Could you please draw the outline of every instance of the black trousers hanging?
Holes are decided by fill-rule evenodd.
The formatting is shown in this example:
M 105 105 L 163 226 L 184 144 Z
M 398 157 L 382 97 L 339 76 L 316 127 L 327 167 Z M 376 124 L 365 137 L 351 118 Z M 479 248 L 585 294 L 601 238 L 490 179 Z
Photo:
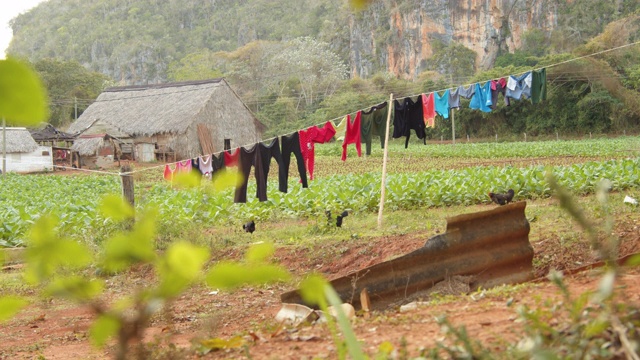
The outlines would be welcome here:
M 264 180 L 268 179 L 268 175 L 270 170 L 271 157 L 272 159 L 273 157 L 278 165 L 279 171 L 279 180 L 283 177 L 283 173 L 285 169 L 283 167 L 283 161 L 280 146 L 280 142 L 278 138 L 276 138 L 269 144 L 261 143 L 258 145 L 260 148 L 260 155 L 261 166 L 263 174 Z
M 262 166 L 260 151 L 260 147 L 256 143 L 253 147 L 248 149 L 244 147 L 240 148 L 239 161 L 239 169 L 242 176 L 243 176 L 242 183 L 236 187 L 234 199 L 234 203 L 246 203 L 247 199 L 247 194 L 248 180 L 251 170 L 251 166 L 255 167 L 254 172 L 257 184 L 257 196 L 260 201 L 267 201 L 266 180 Z
M 295 131 L 295 133 L 281 137 L 282 171 L 279 172 L 279 190 L 284 193 L 288 193 L 288 180 L 289 168 L 291 160 L 291 155 L 292 153 L 296 156 L 297 165 L 303 188 L 307 188 L 308 186 L 306 170 L 300 147 L 299 133 Z

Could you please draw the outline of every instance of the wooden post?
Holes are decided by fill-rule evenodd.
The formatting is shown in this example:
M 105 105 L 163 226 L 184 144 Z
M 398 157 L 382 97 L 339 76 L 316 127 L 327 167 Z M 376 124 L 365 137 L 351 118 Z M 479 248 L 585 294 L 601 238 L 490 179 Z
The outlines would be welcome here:
M 129 202 L 132 207 L 135 206 L 134 195 L 134 179 L 132 174 L 130 174 L 132 168 L 128 165 L 123 165 L 120 170 L 120 174 L 122 183 L 122 193 L 124 198 Z
M 388 140 L 389 136 L 390 126 L 391 113 L 393 109 L 393 94 L 390 94 L 389 102 L 388 107 L 388 112 L 386 126 L 384 145 L 383 160 L 382 174 L 381 181 L 381 195 L 379 208 L 378 219 L 378 227 L 380 228 L 382 225 L 382 217 L 384 205 L 385 198 L 386 180 L 386 170 L 388 154 Z
M 455 109 L 453 108 L 451 109 L 452 133 L 452 142 L 455 146 L 455 118 L 454 113 L 455 115 Z

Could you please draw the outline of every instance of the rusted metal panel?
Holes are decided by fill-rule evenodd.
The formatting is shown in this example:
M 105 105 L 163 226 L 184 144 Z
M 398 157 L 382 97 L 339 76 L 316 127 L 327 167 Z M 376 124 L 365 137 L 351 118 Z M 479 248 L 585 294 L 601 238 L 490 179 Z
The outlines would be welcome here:
M 371 301 L 371 309 L 383 309 L 393 304 L 397 304 L 431 288 L 437 283 L 455 275 L 473 275 L 474 281 L 470 284 L 472 289 L 495 286 L 500 284 L 519 283 L 529 280 L 533 277 L 532 268 L 533 250 L 528 238 L 530 227 L 525 215 L 526 201 L 508 204 L 491 210 L 457 216 L 447 219 L 447 229 L 445 233 L 431 238 L 419 249 L 398 258 L 370 266 L 330 282 L 344 302 L 350 303 L 357 309 L 361 308 L 359 293 L 366 288 Z M 280 299 L 285 303 L 303 303 L 296 289 L 282 294 Z

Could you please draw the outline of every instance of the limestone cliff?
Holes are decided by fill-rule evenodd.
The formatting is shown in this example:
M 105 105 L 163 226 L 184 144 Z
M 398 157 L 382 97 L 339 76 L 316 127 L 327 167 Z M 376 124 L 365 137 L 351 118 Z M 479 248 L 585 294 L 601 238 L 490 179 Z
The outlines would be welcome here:
M 550 31 L 557 26 L 557 10 L 552 0 L 416 0 L 410 1 L 382 0 L 374 3 L 368 8 L 360 13 L 350 15 L 349 20 L 350 35 L 349 58 L 352 74 L 365 77 L 374 72 L 383 69 L 391 73 L 414 79 L 425 67 L 425 61 L 434 53 L 431 44 L 435 38 L 445 43 L 458 42 L 477 53 L 476 63 L 478 68 L 485 69 L 490 68 L 500 51 L 512 51 L 520 46 L 521 35 L 528 30 L 535 28 Z

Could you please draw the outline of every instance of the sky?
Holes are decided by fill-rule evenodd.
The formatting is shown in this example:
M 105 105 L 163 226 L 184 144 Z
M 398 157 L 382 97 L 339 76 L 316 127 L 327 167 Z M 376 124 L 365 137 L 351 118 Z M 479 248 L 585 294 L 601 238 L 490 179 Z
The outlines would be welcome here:
M 47 0 L 0 0 L 0 59 L 4 59 L 6 49 L 9 45 L 12 36 L 12 32 L 9 26 L 9 21 L 18 15 L 26 11 Z

